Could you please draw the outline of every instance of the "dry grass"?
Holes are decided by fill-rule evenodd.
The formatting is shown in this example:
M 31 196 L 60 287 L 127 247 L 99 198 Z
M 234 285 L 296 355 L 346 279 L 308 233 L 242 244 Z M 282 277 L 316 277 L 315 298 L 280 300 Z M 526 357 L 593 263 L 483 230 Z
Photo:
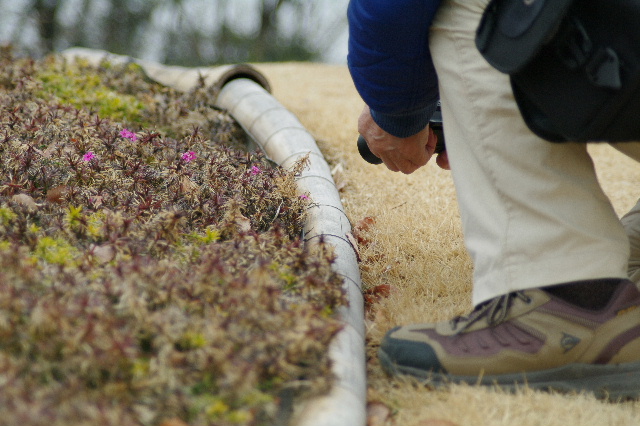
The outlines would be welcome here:
M 391 285 L 391 295 L 376 304 L 374 313 L 368 324 L 369 350 L 372 355 L 386 329 L 400 323 L 444 320 L 470 309 L 471 263 L 463 244 L 454 190 L 450 175 L 431 164 L 410 176 L 391 173 L 382 166 L 371 166 L 360 159 L 355 146 L 357 118 L 363 105 L 352 84 L 346 67 L 308 64 L 267 64 L 259 66 L 273 85 L 275 96 L 293 112 L 316 137 L 328 160 L 343 169 L 335 179 L 343 185 L 343 202 L 353 224 L 366 217 L 374 217 L 377 223 L 367 233 L 370 244 L 364 248 L 363 281 L 369 287 L 385 284 Z M 388 379 L 381 371 L 373 355 L 369 366 L 370 400 L 383 402 L 393 409 L 392 423 L 405 426 L 422 425 L 428 419 L 447 419 L 461 425 L 627 425 L 640 423 L 640 403 L 613 404 L 600 402 L 588 396 L 566 396 L 527 391 L 512 396 L 478 388 L 457 386 L 448 391 L 432 391 L 409 382 Z M 640 169 L 637 164 L 606 146 L 596 146 L 593 151 L 602 184 L 620 215 L 634 204 L 639 195 Z

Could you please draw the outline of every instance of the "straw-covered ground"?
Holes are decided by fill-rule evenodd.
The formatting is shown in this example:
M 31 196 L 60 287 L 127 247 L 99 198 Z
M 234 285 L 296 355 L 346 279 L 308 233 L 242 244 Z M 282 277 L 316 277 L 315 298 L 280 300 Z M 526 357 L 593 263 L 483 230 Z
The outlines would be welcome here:
M 363 106 L 352 84 L 346 67 L 308 64 L 266 64 L 259 67 L 274 86 L 274 96 L 292 110 L 316 137 L 322 150 L 336 172 L 335 178 L 342 191 L 343 202 L 354 225 L 360 224 L 363 262 L 361 266 L 365 286 L 373 289 L 369 299 L 389 294 L 375 302 L 368 319 L 369 381 L 369 400 L 376 415 L 370 419 L 372 425 L 424 426 L 445 425 L 491 426 L 534 425 L 628 425 L 640 423 L 640 404 L 634 402 L 618 403 L 601 402 L 588 395 L 556 395 L 525 390 L 514 395 L 468 386 L 456 386 L 444 391 L 434 391 L 409 381 L 390 379 L 383 374 L 374 356 L 376 346 L 387 329 L 401 323 L 445 320 L 470 310 L 471 263 L 463 245 L 454 189 L 449 173 L 432 164 L 409 176 L 391 173 L 382 166 L 371 166 L 360 159 L 355 147 L 357 118 Z M 606 146 L 595 146 L 592 150 L 602 184 L 620 215 L 634 204 L 640 194 L 640 166 Z

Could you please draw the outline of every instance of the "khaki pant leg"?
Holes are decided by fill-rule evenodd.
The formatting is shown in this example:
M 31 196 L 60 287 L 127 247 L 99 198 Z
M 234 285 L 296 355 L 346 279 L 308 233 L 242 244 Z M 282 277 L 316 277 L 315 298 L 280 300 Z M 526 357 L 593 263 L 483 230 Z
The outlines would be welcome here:
M 444 0 L 431 29 L 430 47 L 439 78 L 445 136 L 462 219 L 466 245 L 474 262 L 473 304 L 513 291 L 585 279 L 626 276 L 629 247 L 628 239 L 610 203 L 598 184 L 593 164 L 584 144 L 571 143 L 553 144 L 542 140 L 529 131 L 521 118 L 512 95 L 508 77 L 489 66 L 476 49 L 474 36 L 482 12 L 488 0 Z
M 630 245 L 630 256 L 628 264 L 628 270 L 629 278 L 637 284 L 640 284 L 640 200 L 621 220 L 626 233 L 629 239 Z M 618 150 L 636 161 L 640 161 L 640 143 L 617 143 L 611 145 Z

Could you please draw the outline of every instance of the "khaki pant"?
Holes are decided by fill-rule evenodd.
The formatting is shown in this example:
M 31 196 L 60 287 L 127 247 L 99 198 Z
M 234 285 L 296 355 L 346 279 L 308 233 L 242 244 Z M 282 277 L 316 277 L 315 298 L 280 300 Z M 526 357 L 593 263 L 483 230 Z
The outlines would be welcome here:
M 452 173 L 458 196 L 466 244 L 474 263 L 473 304 L 513 291 L 593 278 L 626 277 L 628 264 L 632 274 L 640 269 L 640 206 L 623 219 L 624 228 L 598 183 L 593 164 L 584 144 L 573 143 L 553 144 L 536 137 L 523 122 L 513 98 L 508 77 L 494 69 L 482 58 L 475 46 L 475 31 L 488 0 L 444 0 L 431 29 L 430 48 L 439 77 L 444 127 Z M 640 160 L 640 142 L 615 146 L 634 159 Z M 631 238 L 631 261 L 628 233 Z M 640 271 L 633 277 L 640 279 Z

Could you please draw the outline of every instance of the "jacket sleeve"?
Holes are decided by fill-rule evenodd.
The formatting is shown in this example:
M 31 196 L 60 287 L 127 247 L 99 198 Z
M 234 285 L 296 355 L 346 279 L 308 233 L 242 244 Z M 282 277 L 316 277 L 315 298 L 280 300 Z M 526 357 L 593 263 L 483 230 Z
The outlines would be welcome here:
M 348 66 L 355 85 L 360 95 L 371 110 L 373 118 L 379 126 L 389 133 L 399 137 L 408 137 L 422 130 L 427 124 L 436 107 L 438 96 L 437 76 L 430 55 L 428 41 L 429 28 L 441 0 L 351 0 L 348 7 L 349 41 Z

